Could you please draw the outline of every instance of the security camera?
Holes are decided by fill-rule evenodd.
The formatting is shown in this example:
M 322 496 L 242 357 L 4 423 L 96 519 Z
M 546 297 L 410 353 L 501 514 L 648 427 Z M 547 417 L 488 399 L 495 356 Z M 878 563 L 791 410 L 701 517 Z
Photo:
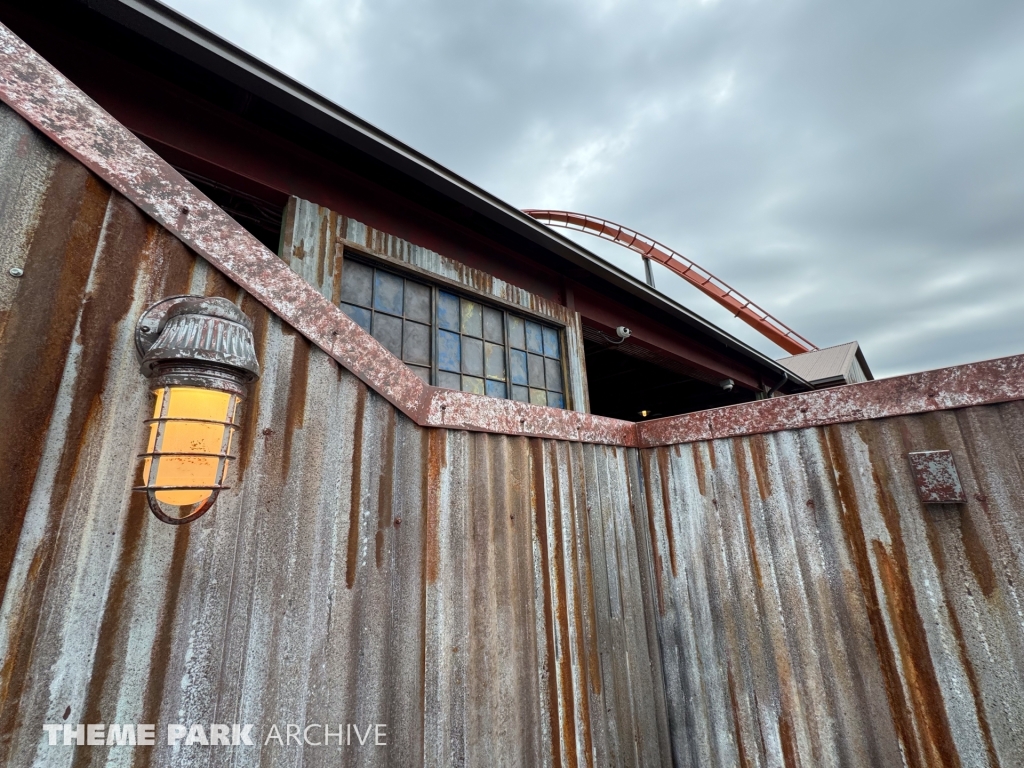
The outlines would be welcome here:
M 719 382 L 719 386 L 726 392 L 730 392 L 734 389 L 735 383 L 730 377 Z
M 621 340 L 625 340 L 629 338 L 632 334 L 631 330 L 624 326 L 618 326 L 616 329 L 616 334 Z

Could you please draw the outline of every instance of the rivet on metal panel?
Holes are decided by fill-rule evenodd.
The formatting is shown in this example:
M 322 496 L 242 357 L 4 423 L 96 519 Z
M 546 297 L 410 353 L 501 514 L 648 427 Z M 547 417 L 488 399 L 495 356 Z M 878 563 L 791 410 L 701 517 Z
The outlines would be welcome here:
M 967 501 L 951 452 L 947 450 L 911 452 L 908 456 L 920 499 L 927 503 L 962 503 Z

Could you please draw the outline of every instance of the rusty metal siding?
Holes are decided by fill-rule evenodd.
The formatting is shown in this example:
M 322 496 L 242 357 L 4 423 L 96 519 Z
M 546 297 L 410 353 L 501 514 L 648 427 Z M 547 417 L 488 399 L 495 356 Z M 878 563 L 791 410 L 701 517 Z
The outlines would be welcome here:
M 1023 456 L 1024 406 L 1014 403 L 710 441 L 643 451 L 658 590 L 660 632 L 675 758 L 688 766 L 773 765 L 951 766 L 1024 764 L 1024 627 L 1019 590 L 1024 581 Z M 953 451 L 969 501 L 964 505 L 920 503 L 906 453 L 937 448 Z
M 298 273 L 334 304 L 339 304 L 345 247 L 352 248 L 384 260 L 394 261 L 508 305 L 550 318 L 565 327 L 566 353 L 565 357 L 569 380 L 570 407 L 576 411 L 589 412 L 581 319 L 577 312 L 511 284 L 494 276 L 387 233 L 379 231 L 339 213 L 293 196 L 286 207 L 282 238 L 281 256 Z
M 0 760 L 13 765 L 373 764 L 646 765 L 1018 765 L 1024 763 L 1024 634 L 1021 617 L 1024 414 L 1017 357 L 644 424 L 643 450 L 584 442 L 630 442 L 638 434 L 576 413 L 563 441 L 419 426 L 331 359 L 323 328 L 311 343 L 273 313 L 7 109 L 0 109 L 0 191 L 0 240 L 26 272 L 19 280 L 0 274 L 0 481 L 5 507 L 0 520 Z M 159 525 L 129 491 L 149 396 L 137 369 L 131 335 L 135 318 L 152 300 L 186 291 L 228 296 L 254 319 L 264 375 L 247 404 L 234 486 L 200 522 L 180 529 Z M 46 748 L 42 722 L 222 722 L 387 722 L 388 750 L 126 750 Z M 514 433 L 533 412 L 545 420 L 553 409 L 502 412 L 501 401 L 432 392 L 430 423 L 459 424 L 461 406 L 470 426 Z M 968 502 L 926 506 L 918 500 L 906 453 L 951 450 Z
M 645 610 L 634 518 L 644 510 L 633 449 L 420 427 L 375 393 L 8 110 L 0 113 L 0 147 L 23 147 L 23 161 L 0 165 L 0 189 L 36 168 L 22 205 L 6 209 L 0 237 L 21 237 L 26 273 L 13 290 L 0 346 L 0 435 L 0 482 L 7 498 L 0 546 L 6 578 L 0 625 L 0 762 L 12 765 L 379 765 L 668 765 L 656 632 Z M 144 306 L 165 295 L 184 292 L 227 296 L 252 316 L 263 375 L 245 406 L 244 431 L 231 484 L 210 514 L 188 527 L 161 526 L 131 489 L 149 396 L 135 359 L 132 330 Z M 47 747 L 41 725 L 48 723 L 257 723 L 257 732 L 273 723 L 388 723 L 389 748 L 154 748 Z

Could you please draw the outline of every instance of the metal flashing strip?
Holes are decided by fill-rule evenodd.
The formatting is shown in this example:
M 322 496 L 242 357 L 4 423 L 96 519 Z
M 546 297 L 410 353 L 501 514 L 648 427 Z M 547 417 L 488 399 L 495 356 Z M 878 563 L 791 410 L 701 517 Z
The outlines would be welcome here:
M 429 387 L 333 304 L 6 27 L 0 23 L 0 99 L 274 313 L 421 426 L 499 433 L 632 447 L 650 447 L 1024 399 L 1024 355 L 767 400 L 636 424 L 616 419 Z

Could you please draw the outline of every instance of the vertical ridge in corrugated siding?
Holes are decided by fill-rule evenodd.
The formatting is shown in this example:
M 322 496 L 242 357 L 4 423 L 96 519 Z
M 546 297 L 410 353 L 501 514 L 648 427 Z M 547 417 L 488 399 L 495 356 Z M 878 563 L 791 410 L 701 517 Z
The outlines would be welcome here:
M 0 465 L 8 505 L 0 551 L 6 577 L 0 628 L 0 760 L 12 764 L 254 765 L 540 765 L 668 763 L 648 701 L 661 689 L 642 612 L 631 518 L 636 500 L 624 478 L 634 454 L 622 449 L 418 427 L 3 107 L 0 112 L 0 189 L 21 191 L 1 199 L 0 239 L 25 267 L 25 277 L 2 299 Z M 140 495 L 130 493 L 149 395 L 138 371 L 132 338 L 135 320 L 148 304 L 166 295 L 189 292 L 227 296 L 252 316 L 263 375 L 244 406 L 244 431 L 231 483 L 211 513 L 188 527 L 163 526 L 150 516 Z M 258 731 L 290 723 L 388 723 L 387 749 L 247 747 L 47 748 L 41 727 L 45 723 L 256 723 Z

